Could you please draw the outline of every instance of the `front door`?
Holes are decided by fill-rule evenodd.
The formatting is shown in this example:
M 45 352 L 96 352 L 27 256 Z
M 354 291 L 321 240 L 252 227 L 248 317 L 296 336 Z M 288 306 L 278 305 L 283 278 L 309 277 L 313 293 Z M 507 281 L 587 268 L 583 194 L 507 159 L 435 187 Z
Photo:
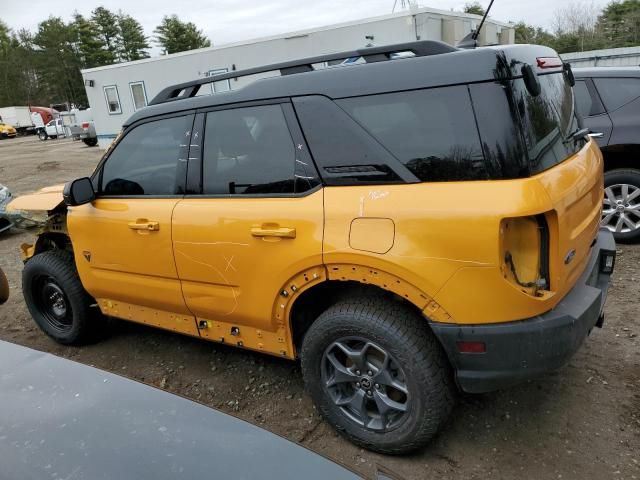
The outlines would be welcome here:
M 97 188 L 97 199 L 90 204 L 71 208 L 68 215 L 68 225 L 80 277 L 85 288 L 98 302 L 103 312 L 110 315 L 198 336 L 194 318 L 187 308 L 182 296 L 172 249 L 171 222 L 175 206 L 180 201 L 186 172 L 186 157 L 194 115 L 183 115 L 144 123 L 129 129 L 102 164 L 94 181 Z
M 173 242 L 177 267 L 187 305 L 199 321 L 201 336 L 279 355 L 292 356 L 285 318 L 274 311 L 274 304 L 296 276 L 313 280 L 322 267 L 323 198 L 316 172 L 294 119 L 290 104 L 271 104 L 207 112 L 204 143 L 195 142 L 190 154 L 190 161 L 202 155 L 202 185 L 200 194 L 187 196 L 176 205 L 173 217 Z

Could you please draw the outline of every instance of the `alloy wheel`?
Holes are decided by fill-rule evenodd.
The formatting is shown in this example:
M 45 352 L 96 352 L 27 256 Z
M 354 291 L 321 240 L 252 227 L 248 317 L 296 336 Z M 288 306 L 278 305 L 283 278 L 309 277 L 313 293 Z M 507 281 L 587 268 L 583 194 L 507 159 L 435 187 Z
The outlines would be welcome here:
M 605 196 L 603 202 L 603 207 L 601 225 L 607 228 L 612 232 L 617 233 L 626 233 L 633 232 L 640 228 L 640 188 L 629 184 L 614 184 L 605 188 Z
M 347 337 L 333 342 L 325 351 L 322 361 L 322 379 L 325 389 L 336 406 L 350 419 L 359 425 L 374 431 L 389 431 L 401 425 L 409 412 L 411 398 L 404 372 L 395 359 L 382 347 L 361 337 Z

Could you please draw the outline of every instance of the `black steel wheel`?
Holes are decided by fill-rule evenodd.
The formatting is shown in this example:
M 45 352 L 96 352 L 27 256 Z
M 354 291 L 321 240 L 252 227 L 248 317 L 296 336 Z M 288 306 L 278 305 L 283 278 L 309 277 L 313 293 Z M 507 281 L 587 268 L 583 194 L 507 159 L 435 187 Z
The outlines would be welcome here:
M 448 417 L 454 403 L 455 391 L 452 372 L 442 348 L 428 327 L 427 320 L 409 306 L 384 295 L 357 296 L 336 303 L 320 315 L 305 334 L 300 354 L 305 385 L 320 412 L 333 427 L 355 444 L 374 451 L 389 454 L 403 454 L 423 447 L 435 436 Z
M 28 308 L 34 320 L 43 332 L 61 344 L 79 344 L 91 339 L 101 328 L 103 321 L 98 309 L 91 306 L 94 302 L 84 289 L 78 276 L 73 256 L 70 252 L 59 250 L 51 250 L 36 255 L 28 260 L 23 271 L 23 294 Z

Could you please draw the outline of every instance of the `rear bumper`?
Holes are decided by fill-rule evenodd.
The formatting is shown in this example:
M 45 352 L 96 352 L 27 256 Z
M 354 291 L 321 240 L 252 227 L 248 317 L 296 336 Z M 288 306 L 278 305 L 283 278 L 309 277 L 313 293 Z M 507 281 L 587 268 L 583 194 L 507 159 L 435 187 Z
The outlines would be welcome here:
M 603 251 L 615 252 L 615 244 L 612 234 L 607 230 L 601 229 L 597 237 L 587 268 L 572 290 L 564 297 L 554 309 L 544 314 L 525 320 L 496 324 L 472 325 L 460 325 L 431 322 L 431 327 L 443 346 L 450 361 L 455 370 L 458 384 L 463 391 L 474 393 L 488 392 L 516 384 L 563 365 L 572 357 L 594 326 L 602 326 L 604 305 L 611 274 L 602 273 L 600 268 Z M 486 353 L 459 353 L 457 344 L 461 341 L 485 342 Z

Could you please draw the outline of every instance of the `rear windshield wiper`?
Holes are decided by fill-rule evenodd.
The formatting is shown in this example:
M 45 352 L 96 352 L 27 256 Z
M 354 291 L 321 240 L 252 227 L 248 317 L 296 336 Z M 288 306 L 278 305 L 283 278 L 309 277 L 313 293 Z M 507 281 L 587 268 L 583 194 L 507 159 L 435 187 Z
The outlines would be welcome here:
M 573 132 L 568 135 L 565 139 L 563 143 L 568 143 L 572 141 L 584 140 L 587 135 L 588 135 L 590 130 L 587 128 L 579 128 Z

